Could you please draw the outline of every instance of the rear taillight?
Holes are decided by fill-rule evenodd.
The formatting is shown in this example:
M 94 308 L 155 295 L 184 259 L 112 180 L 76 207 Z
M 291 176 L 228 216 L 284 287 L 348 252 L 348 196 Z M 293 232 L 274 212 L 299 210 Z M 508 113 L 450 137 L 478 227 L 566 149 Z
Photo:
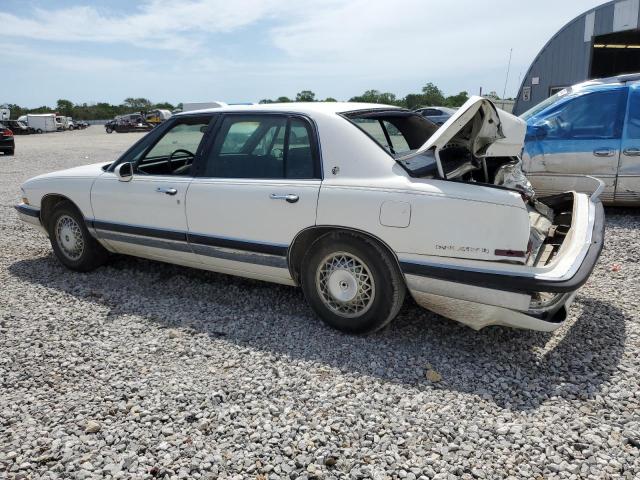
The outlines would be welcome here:
M 8 137 L 13 136 L 13 132 L 9 129 L 5 129 L 2 131 L 2 135 Z

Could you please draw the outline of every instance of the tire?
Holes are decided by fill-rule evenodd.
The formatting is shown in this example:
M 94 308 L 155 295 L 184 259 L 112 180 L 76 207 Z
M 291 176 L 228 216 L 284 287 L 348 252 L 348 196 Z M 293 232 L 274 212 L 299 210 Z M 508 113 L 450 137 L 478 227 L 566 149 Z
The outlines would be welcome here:
M 301 281 L 304 295 L 314 312 L 328 325 L 344 332 L 358 334 L 371 332 L 381 329 L 396 317 L 403 303 L 406 291 L 404 280 L 395 261 L 388 252 L 373 241 L 356 234 L 337 232 L 323 236 L 312 245 L 302 261 Z
M 109 134 L 111 134 L 113 130 L 111 128 L 107 127 L 106 129 L 106 133 Z
M 108 257 L 108 253 L 90 234 L 85 224 L 83 216 L 71 202 L 65 201 L 56 205 L 48 221 L 48 229 L 50 241 L 54 252 L 59 261 L 69 269 L 82 272 L 87 272 L 95 269 L 105 263 Z
M 39 128 L 36 130 L 37 135 L 38 134 L 42 134 L 43 132 L 43 130 Z
M 15 151 L 15 149 L 12 149 L 8 151 L 7 152 L 6 154 L 10 156 L 13 156 Z

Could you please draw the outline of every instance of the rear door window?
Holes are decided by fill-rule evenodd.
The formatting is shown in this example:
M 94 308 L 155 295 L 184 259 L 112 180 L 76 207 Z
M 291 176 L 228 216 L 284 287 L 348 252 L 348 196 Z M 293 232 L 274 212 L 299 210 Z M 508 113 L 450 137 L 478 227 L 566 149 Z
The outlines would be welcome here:
M 224 119 L 205 164 L 203 176 L 214 178 L 292 179 L 307 179 L 320 178 L 315 145 L 312 139 L 311 128 L 308 122 L 299 118 L 282 115 L 229 115 Z
M 419 148 L 433 135 L 438 128 L 435 124 L 418 114 L 410 112 L 403 113 L 391 112 L 387 114 L 383 111 L 372 113 L 368 112 L 347 114 L 346 117 L 389 153 L 393 155 L 400 155 Z

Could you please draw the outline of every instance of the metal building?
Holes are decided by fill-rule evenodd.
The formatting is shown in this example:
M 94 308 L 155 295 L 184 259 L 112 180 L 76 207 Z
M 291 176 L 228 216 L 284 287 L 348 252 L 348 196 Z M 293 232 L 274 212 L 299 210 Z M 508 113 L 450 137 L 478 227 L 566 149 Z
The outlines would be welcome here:
M 606 77 L 624 73 L 640 72 L 640 32 L 639 28 L 640 0 L 614 0 L 586 12 L 567 24 L 551 38 L 536 57 L 526 74 L 520 87 L 514 108 L 514 114 L 520 114 L 563 88 L 589 79 Z

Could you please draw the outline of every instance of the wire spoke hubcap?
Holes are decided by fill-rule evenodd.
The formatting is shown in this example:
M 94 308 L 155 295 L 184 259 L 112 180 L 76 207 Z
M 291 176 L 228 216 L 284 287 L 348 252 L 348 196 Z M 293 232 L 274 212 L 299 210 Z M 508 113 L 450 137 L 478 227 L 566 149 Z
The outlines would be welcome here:
M 62 252 L 66 257 L 72 260 L 76 260 L 80 258 L 84 249 L 84 240 L 81 228 L 73 217 L 66 215 L 62 215 L 58 220 L 56 224 L 56 241 Z
M 323 259 L 318 268 L 316 276 L 316 286 L 322 300 L 333 312 L 343 317 L 352 318 L 364 314 L 371 306 L 375 297 L 375 285 L 373 277 L 365 263 L 357 257 L 349 253 L 343 252 L 337 252 L 329 255 Z

